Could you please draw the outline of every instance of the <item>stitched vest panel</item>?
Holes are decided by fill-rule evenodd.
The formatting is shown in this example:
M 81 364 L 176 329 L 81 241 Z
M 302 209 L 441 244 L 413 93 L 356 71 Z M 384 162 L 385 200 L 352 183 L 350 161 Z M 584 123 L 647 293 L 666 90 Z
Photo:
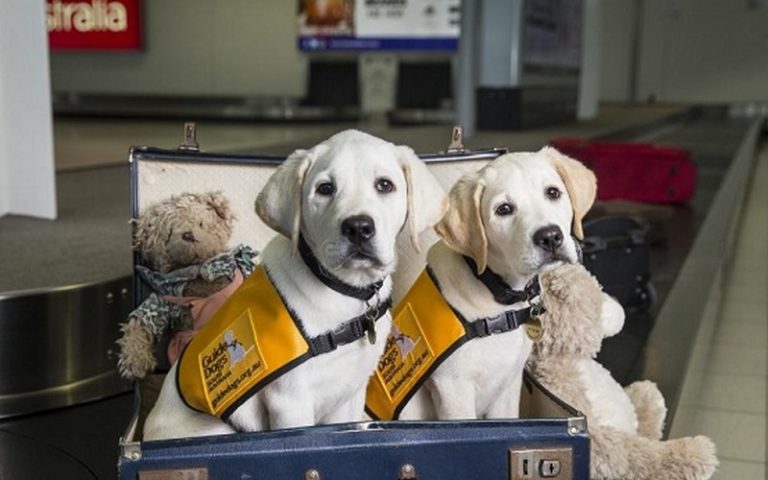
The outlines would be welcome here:
M 400 303 L 393 309 L 393 325 L 382 356 L 367 388 L 366 410 L 374 419 L 387 420 L 397 419 L 399 414 L 418 388 L 435 368 L 457 348 L 466 341 L 465 329 L 462 323 L 456 316 L 426 271 L 424 271 Z
M 271 381 L 308 358 L 308 345 L 270 280 L 263 266 L 259 266 L 254 272 L 211 318 L 192 340 L 183 353 L 178 363 L 177 384 L 181 397 L 191 408 L 217 416 L 227 417 L 244 401 Z

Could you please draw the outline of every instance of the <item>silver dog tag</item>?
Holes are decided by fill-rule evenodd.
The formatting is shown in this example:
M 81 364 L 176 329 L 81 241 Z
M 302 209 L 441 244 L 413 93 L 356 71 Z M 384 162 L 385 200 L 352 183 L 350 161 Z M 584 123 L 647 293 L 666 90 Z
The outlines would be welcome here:
M 376 343 L 377 336 L 375 328 L 375 320 L 369 316 L 367 319 L 367 335 L 369 343 L 372 345 Z

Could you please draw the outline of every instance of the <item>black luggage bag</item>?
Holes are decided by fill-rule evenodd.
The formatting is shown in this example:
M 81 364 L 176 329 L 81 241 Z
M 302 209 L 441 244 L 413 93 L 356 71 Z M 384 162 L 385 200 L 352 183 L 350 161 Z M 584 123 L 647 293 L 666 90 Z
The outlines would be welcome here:
M 632 218 L 617 216 L 609 216 L 588 221 L 584 225 L 584 239 L 582 249 L 584 266 L 597 278 L 606 293 L 614 297 L 626 308 L 648 309 L 655 303 L 656 293 L 650 281 L 650 262 L 649 257 L 650 249 L 645 228 Z

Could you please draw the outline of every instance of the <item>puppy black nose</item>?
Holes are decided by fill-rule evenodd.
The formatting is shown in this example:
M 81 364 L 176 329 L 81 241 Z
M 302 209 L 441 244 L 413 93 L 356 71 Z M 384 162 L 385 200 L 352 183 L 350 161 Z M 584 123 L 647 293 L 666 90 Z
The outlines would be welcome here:
M 364 242 L 370 240 L 375 234 L 375 224 L 373 219 L 367 215 L 356 215 L 346 218 L 341 225 L 341 232 L 343 236 L 350 240 L 351 243 L 359 246 Z
M 534 233 L 533 238 L 534 244 L 546 251 L 553 253 L 563 244 L 563 234 L 560 228 L 555 225 L 549 225 L 538 230 Z
M 191 231 L 187 231 L 182 234 L 182 239 L 187 242 L 195 242 L 195 240 L 196 240 L 194 235 Z

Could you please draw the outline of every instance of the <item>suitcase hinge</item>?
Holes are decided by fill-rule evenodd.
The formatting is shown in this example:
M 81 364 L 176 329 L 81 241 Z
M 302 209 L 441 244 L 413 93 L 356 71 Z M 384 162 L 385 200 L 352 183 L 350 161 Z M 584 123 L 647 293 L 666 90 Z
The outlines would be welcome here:
M 451 153 L 462 152 L 467 151 L 463 143 L 463 126 L 457 125 L 452 127 L 452 131 L 451 140 L 447 148 L 447 153 Z
M 142 456 L 141 446 L 140 442 L 121 442 L 121 456 L 126 459 L 132 461 L 136 461 L 141 460 Z
M 186 122 L 184 125 L 183 137 L 183 141 L 177 148 L 178 150 L 198 152 L 200 151 L 199 144 L 196 137 L 196 122 Z
M 586 417 L 582 416 L 580 417 L 572 417 L 567 419 L 568 431 L 569 435 L 575 435 L 587 432 L 587 421 Z

